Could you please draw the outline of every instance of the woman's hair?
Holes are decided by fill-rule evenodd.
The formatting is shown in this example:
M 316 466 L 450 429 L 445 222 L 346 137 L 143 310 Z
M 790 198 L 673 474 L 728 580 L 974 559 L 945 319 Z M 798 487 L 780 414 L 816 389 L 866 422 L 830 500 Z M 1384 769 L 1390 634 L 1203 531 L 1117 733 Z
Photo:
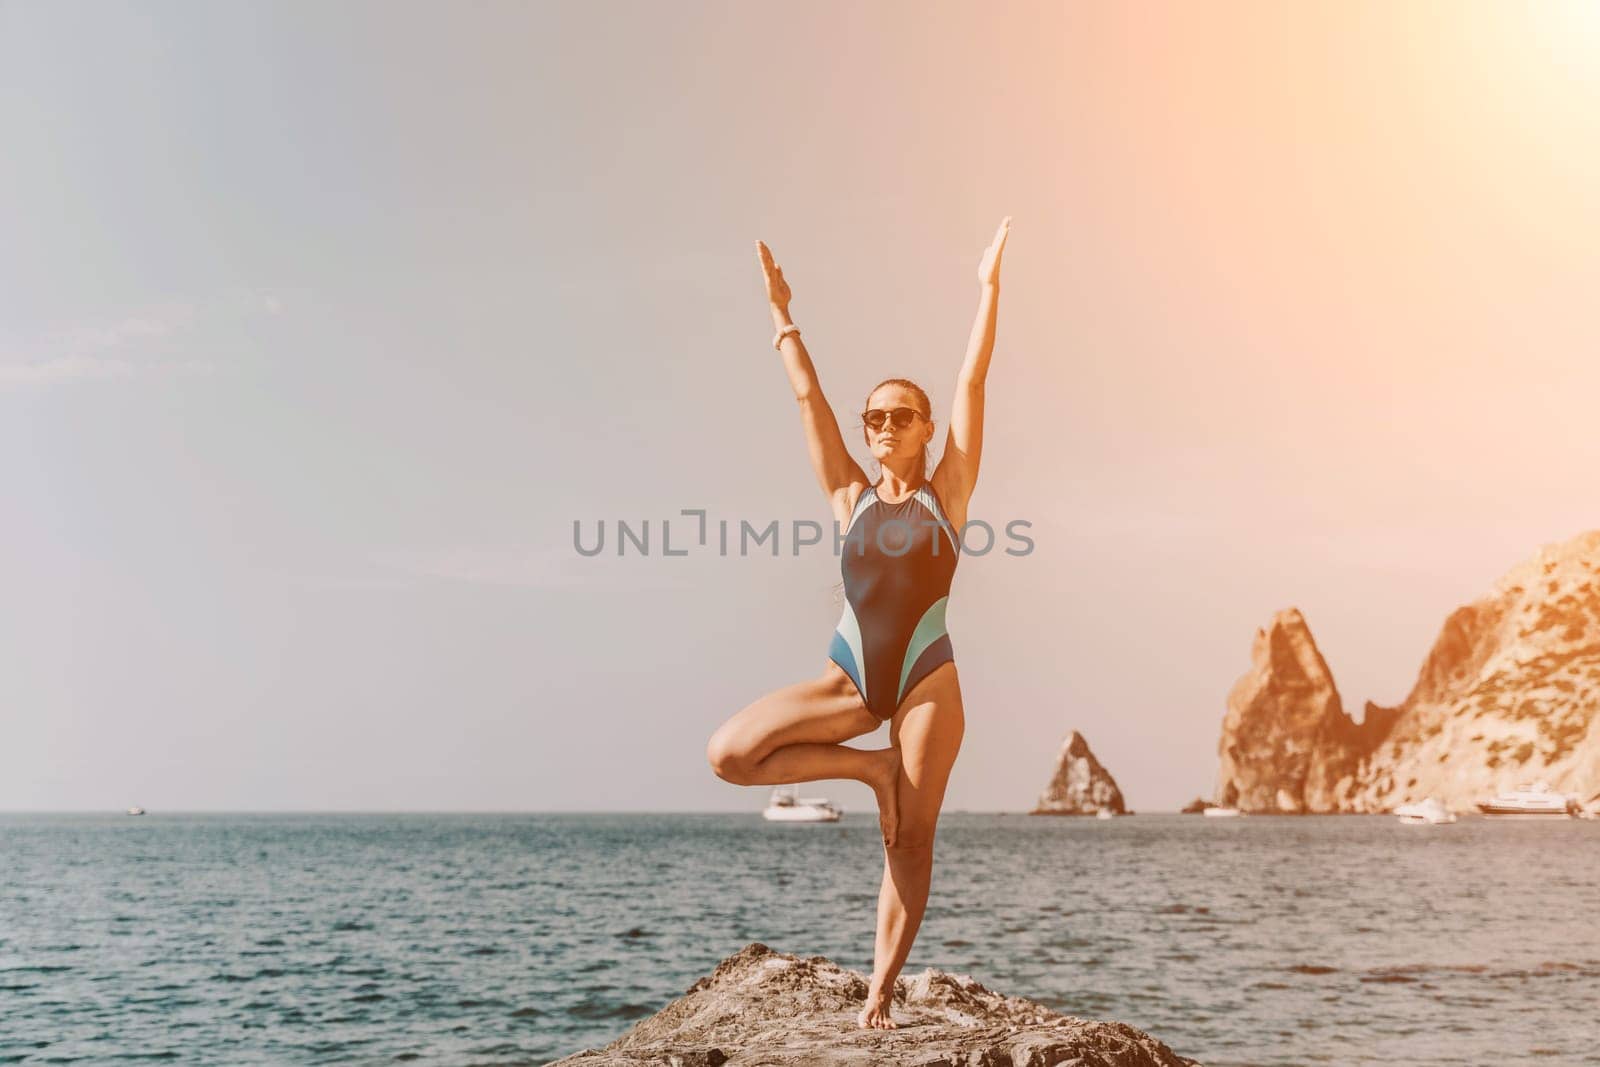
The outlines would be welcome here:
M 914 382 L 903 378 L 890 378 L 882 381 L 871 389 L 863 406 L 870 402 L 871 395 L 881 388 L 887 385 L 899 386 L 911 392 L 916 397 L 924 419 L 931 422 L 931 404 L 925 391 Z M 924 446 L 921 476 L 921 480 L 925 482 L 929 479 L 931 462 L 929 447 Z M 866 438 L 865 427 L 863 431 L 864 441 Z

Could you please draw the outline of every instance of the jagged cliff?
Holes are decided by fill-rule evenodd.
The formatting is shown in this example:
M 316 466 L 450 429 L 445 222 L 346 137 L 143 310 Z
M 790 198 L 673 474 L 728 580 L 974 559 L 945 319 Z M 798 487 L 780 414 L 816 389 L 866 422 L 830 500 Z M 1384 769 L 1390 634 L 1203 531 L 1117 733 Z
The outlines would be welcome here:
M 1220 740 L 1216 801 L 1251 811 L 1320 812 L 1376 812 L 1431 795 L 1462 811 L 1500 790 L 1544 778 L 1552 789 L 1592 799 L 1600 789 L 1600 530 L 1547 546 L 1499 578 L 1488 595 L 1449 615 L 1408 696 L 1397 708 L 1366 704 L 1363 723 L 1356 724 L 1344 711 L 1332 677 L 1300 612 L 1289 608 L 1256 634 L 1251 667 L 1230 692 Z
M 1104 809 L 1120 815 L 1126 813 L 1124 799 L 1112 776 L 1094 756 L 1084 738 L 1076 729 L 1063 741 L 1052 777 L 1030 814 L 1093 815 Z
M 1220 762 L 1216 802 L 1248 811 L 1297 813 L 1341 810 L 1358 776 L 1362 758 L 1374 748 L 1393 720 L 1393 713 L 1369 708 L 1367 719 L 1359 726 L 1345 713 L 1331 673 L 1298 609 L 1277 612 L 1267 627 L 1256 631 L 1252 649 L 1252 667 L 1231 689 L 1219 747 Z

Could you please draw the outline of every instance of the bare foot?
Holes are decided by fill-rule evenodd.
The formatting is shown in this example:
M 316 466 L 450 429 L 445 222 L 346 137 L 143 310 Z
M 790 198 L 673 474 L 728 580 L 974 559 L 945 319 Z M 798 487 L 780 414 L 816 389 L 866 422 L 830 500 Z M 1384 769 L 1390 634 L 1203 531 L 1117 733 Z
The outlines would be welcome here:
M 898 1028 L 891 1015 L 892 992 L 880 992 L 869 988 L 866 1005 L 858 1016 L 858 1027 L 863 1028 L 894 1029 Z
M 872 783 L 879 809 L 880 827 L 885 846 L 892 846 L 895 842 L 898 824 L 898 782 L 901 766 L 899 749 L 892 746 L 878 752 L 879 759 L 878 776 Z

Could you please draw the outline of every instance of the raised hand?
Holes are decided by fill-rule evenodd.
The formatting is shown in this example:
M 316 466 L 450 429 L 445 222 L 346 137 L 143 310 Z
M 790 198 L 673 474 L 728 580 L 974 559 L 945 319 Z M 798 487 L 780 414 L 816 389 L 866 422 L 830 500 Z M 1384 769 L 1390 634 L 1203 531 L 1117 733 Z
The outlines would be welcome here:
M 756 244 L 760 263 L 764 273 L 765 283 L 769 300 L 775 308 L 786 309 L 791 299 L 791 291 L 782 274 L 782 268 L 776 265 L 769 249 L 762 241 L 758 240 Z
M 1002 221 L 990 246 L 985 250 L 978 269 L 978 275 L 981 285 L 998 285 L 1001 256 L 1009 230 L 1011 216 L 1006 216 Z

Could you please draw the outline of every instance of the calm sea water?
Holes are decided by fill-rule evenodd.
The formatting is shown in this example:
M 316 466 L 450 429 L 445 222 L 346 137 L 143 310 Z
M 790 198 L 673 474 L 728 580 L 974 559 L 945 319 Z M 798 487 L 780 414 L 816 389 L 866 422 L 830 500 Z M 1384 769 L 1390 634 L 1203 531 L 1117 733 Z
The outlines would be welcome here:
M 0 815 L 0 1063 L 322 1063 L 535 1064 L 608 1041 L 685 990 L 722 958 L 752 940 L 868 972 L 881 859 L 875 817 L 862 811 L 835 825 L 768 825 L 756 815 Z M 1600 822 L 1464 820 L 1448 827 L 1406 827 L 1387 817 L 1254 817 L 1227 821 L 1159 814 L 1106 821 L 947 812 L 939 827 L 931 908 L 903 974 L 939 966 L 1079 1016 L 1126 1021 L 1213 1067 L 1226 1065 L 1600 1063 Z

